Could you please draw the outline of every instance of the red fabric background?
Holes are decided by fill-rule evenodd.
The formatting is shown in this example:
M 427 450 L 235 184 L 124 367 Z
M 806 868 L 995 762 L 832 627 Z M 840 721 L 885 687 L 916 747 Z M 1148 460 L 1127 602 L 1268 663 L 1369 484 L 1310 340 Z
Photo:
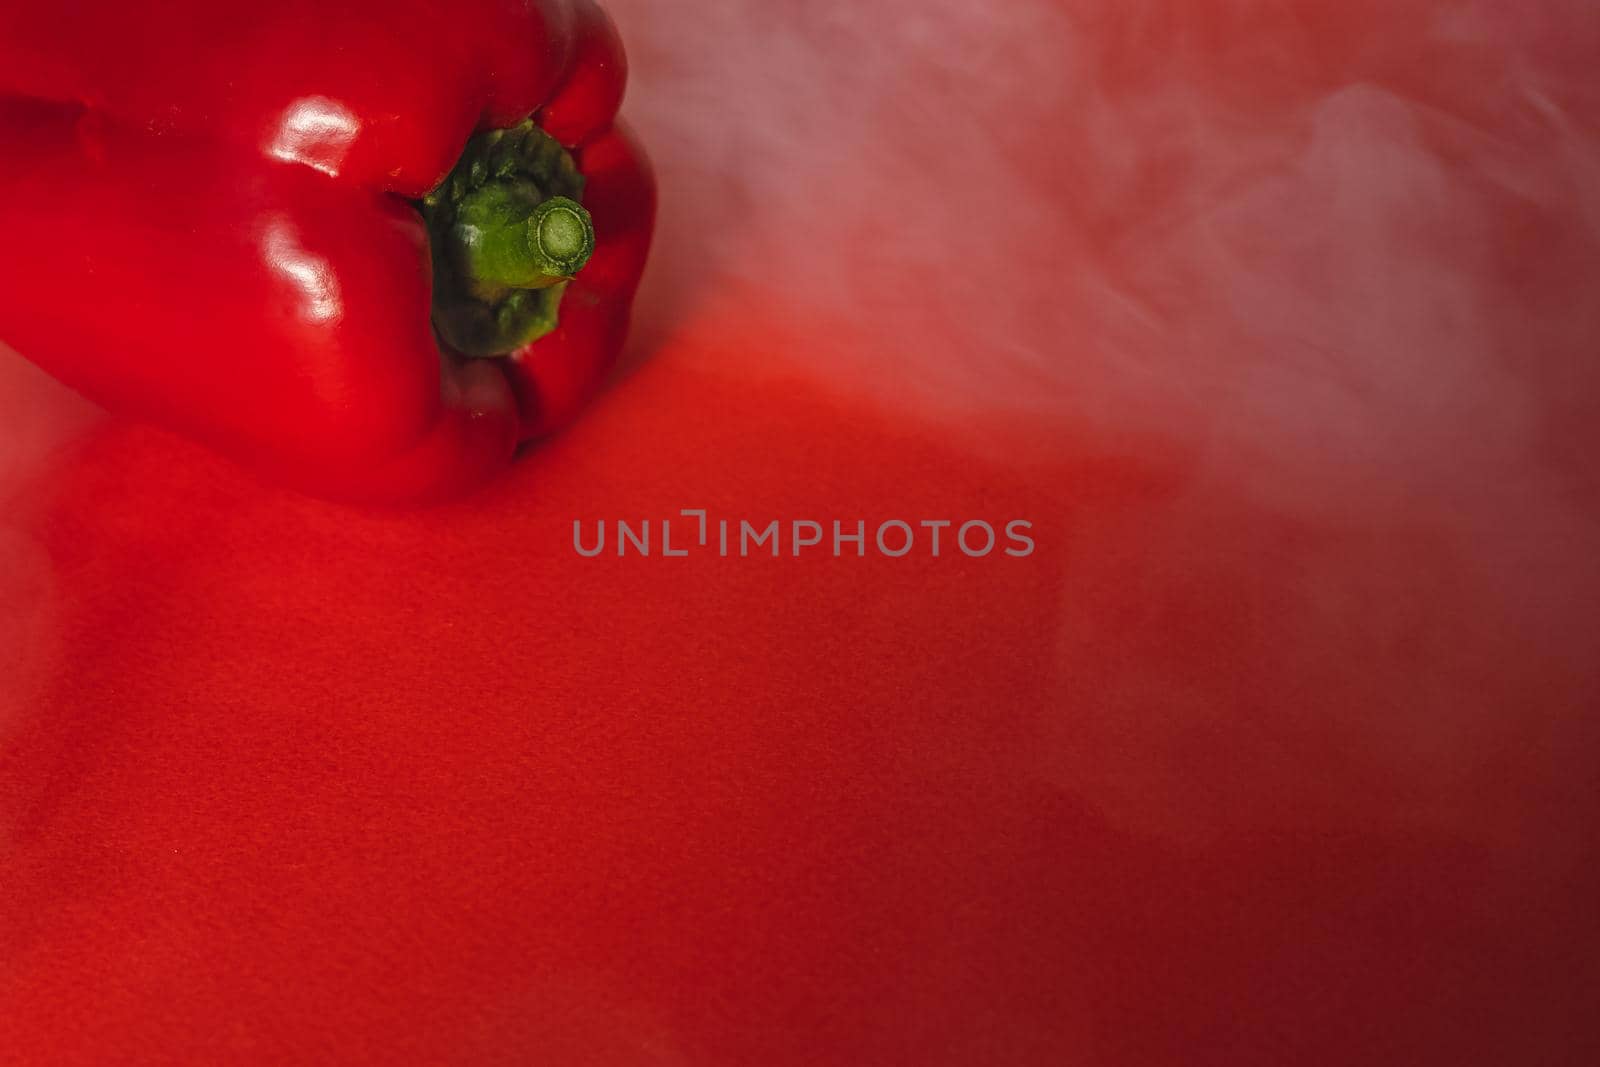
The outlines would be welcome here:
M 1600 1059 L 1596 977 L 1597 623 L 1596 351 L 1600 351 L 1600 109 L 1591 73 L 1600 38 L 1590 5 L 1133 3 L 628 3 L 613 5 L 637 67 L 628 109 L 661 169 L 664 220 L 626 372 L 586 420 L 477 499 L 423 514 L 362 514 L 267 489 L 183 441 L 98 416 L 8 355 L 0 475 L 0 1059 L 16 1063 L 1083 1064 L 1582 1064 Z M 1029 519 L 1039 547 L 1029 559 L 963 557 L 579 559 L 572 520 L 659 519 L 696 506 L 735 520 Z

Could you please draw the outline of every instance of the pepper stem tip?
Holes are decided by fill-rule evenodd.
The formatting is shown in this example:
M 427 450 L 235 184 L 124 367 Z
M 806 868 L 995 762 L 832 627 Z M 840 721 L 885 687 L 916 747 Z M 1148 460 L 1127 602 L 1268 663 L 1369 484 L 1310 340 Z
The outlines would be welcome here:
M 529 246 L 542 261 L 546 274 L 569 278 L 584 266 L 594 250 L 595 236 L 591 216 L 581 205 L 567 197 L 553 197 L 542 202 L 528 219 Z

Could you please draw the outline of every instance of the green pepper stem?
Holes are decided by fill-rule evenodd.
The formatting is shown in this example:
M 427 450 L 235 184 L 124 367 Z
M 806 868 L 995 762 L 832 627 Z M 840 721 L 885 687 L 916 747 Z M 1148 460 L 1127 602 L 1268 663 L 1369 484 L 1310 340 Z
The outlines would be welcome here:
M 593 221 L 581 204 L 585 181 L 570 153 L 529 119 L 512 127 L 475 134 L 449 175 L 416 205 L 427 222 L 433 265 L 433 323 L 442 343 L 469 357 L 493 357 L 511 354 L 556 329 L 566 283 L 585 265 L 596 246 Z
M 594 250 L 595 236 L 591 216 L 579 203 L 565 196 L 542 197 L 530 182 L 490 183 L 462 199 L 451 234 L 462 275 L 478 298 L 491 301 L 501 299 L 511 290 L 545 289 L 571 279 L 585 264 Z

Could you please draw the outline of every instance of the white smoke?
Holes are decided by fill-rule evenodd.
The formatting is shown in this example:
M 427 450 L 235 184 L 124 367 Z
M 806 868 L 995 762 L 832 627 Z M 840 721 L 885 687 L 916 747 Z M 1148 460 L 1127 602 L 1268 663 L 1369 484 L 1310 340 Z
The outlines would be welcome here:
M 870 4 L 713 0 L 683 6 L 624 0 L 613 4 L 635 65 L 627 111 L 652 149 L 663 178 L 662 243 L 645 291 L 645 335 L 671 359 L 730 376 L 799 375 L 911 417 L 948 423 L 969 446 L 985 425 L 1033 425 L 1092 450 L 1167 455 L 1182 480 L 1170 499 L 1135 518 L 1084 511 L 1072 533 L 1087 574 L 1106 581 L 1107 558 L 1133 557 L 1120 589 L 1066 584 L 1061 667 L 1073 691 L 1108 693 L 1100 710 L 1084 700 L 1051 743 L 1064 775 L 1134 822 L 1168 826 L 1180 810 L 1202 822 L 1238 816 L 1288 787 L 1322 810 L 1456 823 L 1507 746 L 1555 733 L 1583 752 L 1567 709 L 1595 696 L 1592 605 L 1600 601 L 1600 504 L 1592 471 L 1600 395 L 1600 22 L 1589 0 L 1521 4 L 1286 0 L 884 0 Z M 1280 629 L 1259 639 L 1283 663 L 1238 668 L 1301 697 L 1275 709 L 1259 739 L 1222 730 L 1243 773 L 1233 781 L 1199 740 L 1249 695 L 1217 686 L 1227 661 L 1186 669 L 1156 647 L 1093 673 L 1108 652 L 1094 605 L 1147 598 L 1153 619 L 1215 596 L 1217 613 L 1258 611 Z M 1500 841 L 1529 833 L 1527 811 L 1472 817 Z M 1295 770 L 1325 761 L 1333 737 L 1352 762 L 1322 784 Z M 1498 772 L 1532 786 L 1555 765 L 1528 761 Z M 1585 774 L 1581 755 L 1560 763 L 1566 789 Z M 1135 782 L 1100 777 L 1136 765 L 1149 772 Z M 685 319 L 695 321 L 691 344 L 671 344 Z M 705 345 L 721 325 L 742 343 Z

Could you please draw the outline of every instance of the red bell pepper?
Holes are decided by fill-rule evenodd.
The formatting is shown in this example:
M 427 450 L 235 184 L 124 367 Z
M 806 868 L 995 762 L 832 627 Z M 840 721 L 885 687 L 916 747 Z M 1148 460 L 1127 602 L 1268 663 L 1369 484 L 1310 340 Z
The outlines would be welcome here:
M 595 390 L 620 350 L 654 222 L 655 186 L 642 150 L 615 119 L 627 68 L 615 26 L 591 0 L 459 0 L 454 4 L 360 0 L 296 0 L 240 5 L 184 0 L 144 6 L 98 0 L 62 5 L 3 1 L 0 28 L 0 339 L 105 407 L 162 423 L 201 439 L 275 479 L 327 496 L 391 502 L 446 497 L 482 482 L 508 461 L 518 444 L 558 429 Z

